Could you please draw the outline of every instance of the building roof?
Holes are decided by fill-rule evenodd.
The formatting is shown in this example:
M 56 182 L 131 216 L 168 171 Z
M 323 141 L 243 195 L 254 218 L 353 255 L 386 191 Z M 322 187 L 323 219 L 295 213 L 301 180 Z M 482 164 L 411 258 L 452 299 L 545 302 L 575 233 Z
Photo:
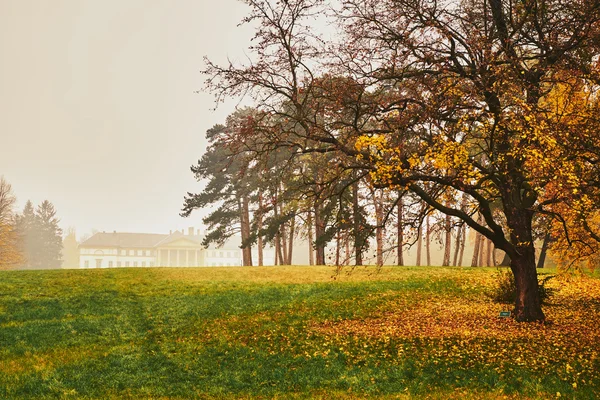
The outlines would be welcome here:
M 104 232 L 95 234 L 80 244 L 79 247 L 101 247 L 124 248 L 153 248 L 167 246 L 171 243 L 180 239 L 184 239 L 201 246 L 205 235 L 193 235 L 185 234 L 179 231 L 176 231 L 170 234 L 127 233 L 118 232 L 108 233 Z M 240 236 L 235 236 L 228 239 L 220 249 L 225 250 L 239 250 L 240 240 Z
M 200 246 L 204 237 L 203 235 L 184 235 L 182 232 L 176 231 L 170 235 L 166 235 L 161 241 L 156 244 L 156 246 L 164 246 L 177 240 L 181 239 L 185 239 L 190 241 Z
M 103 232 L 101 233 L 97 233 L 80 244 L 80 247 L 106 247 L 129 248 L 151 248 L 155 246 L 170 235 L 162 234 L 134 233 L 123 233 L 119 232 L 107 233 Z

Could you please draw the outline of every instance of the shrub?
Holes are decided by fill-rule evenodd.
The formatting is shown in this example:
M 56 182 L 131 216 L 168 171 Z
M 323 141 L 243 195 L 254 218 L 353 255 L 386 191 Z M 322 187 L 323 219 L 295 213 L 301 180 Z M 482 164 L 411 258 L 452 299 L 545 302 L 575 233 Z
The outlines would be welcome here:
M 516 298 L 516 287 L 513 272 L 509 269 L 497 269 L 495 284 L 489 295 L 494 301 L 501 303 L 514 303 Z M 554 293 L 555 289 L 548 287 L 547 283 L 556 276 L 555 275 L 543 274 L 538 274 L 538 289 L 541 303 L 546 304 L 548 300 Z

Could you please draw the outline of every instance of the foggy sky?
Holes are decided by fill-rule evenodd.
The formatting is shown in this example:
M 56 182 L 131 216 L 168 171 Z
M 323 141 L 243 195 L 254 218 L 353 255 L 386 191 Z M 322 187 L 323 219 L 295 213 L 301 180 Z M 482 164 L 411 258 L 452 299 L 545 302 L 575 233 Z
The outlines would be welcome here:
M 201 191 L 188 168 L 201 156 L 205 147 L 204 132 L 214 124 L 224 122 L 226 115 L 233 111 L 235 103 L 222 105 L 213 113 L 213 95 L 193 92 L 203 88 L 203 78 L 199 71 L 203 66 L 202 58 L 205 54 L 215 61 L 243 58 L 252 33 L 249 27 L 236 27 L 248 9 L 243 3 L 234 0 L 0 0 L 0 172 L 13 187 L 20 211 L 28 198 L 37 204 L 47 198 L 55 205 L 63 229 L 75 227 L 79 236 L 92 230 L 162 233 L 191 226 L 200 227 L 202 213 L 196 213 L 185 219 L 178 216 L 186 191 Z

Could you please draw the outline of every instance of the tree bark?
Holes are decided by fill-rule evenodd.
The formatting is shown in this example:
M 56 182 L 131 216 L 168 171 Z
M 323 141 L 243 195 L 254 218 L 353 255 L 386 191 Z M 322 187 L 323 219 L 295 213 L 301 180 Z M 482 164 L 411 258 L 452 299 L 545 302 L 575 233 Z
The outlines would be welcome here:
M 471 265 L 472 267 L 476 267 L 479 266 L 479 258 L 481 239 L 481 235 L 479 232 L 475 232 L 475 237 L 474 250 Z
M 314 254 L 313 245 L 314 247 L 313 238 L 313 230 L 312 215 L 312 211 L 308 209 L 307 216 L 307 231 L 309 246 L 308 245 L 309 257 L 309 265 L 314 265 Z
M 479 247 L 478 264 L 480 267 L 484 266 L 484 262 L 485 258 L 484 259 L 485 253 L 485 244 L 486 238 L 482 235 L 480 235 Z
M 417 238 L 417 247 L 416 262 L 416 266 L 421 266 L 421 262 L 422 242 L 422 225 L 419 225 L 417 233 L 418 237 Z
M 520 322 L 543 321 L 545 317 L 541 308 L 541 302 L 539 296 L 537 274 L 535 266 L 535 253 L 533 245 L 526 247 L 521 247 L 521 254 L 511 259 L 511 269 L 514 275 L 517 294 L 515 302 L 514 316 L 516 320 Z
M 402 194 L 401 194 L 398 201 L 397 208 L 398 217 L 397 232 L 397 266 L 404 266 L 403 249 L 403 203 Z
M 547 232 L 544 238 L 537 265 L 537 269 L 544 268 L 546 258 L 547 250 L 550 240 L 550 234 L 548 233 Z
M 276 260 L 275 264 L 278 265 L 284 265 L 285 260 L 283 256 L 282 249 L 281 239 L 281 235 L 278 231 L 275 236 L 275 242 Z
M 492 256 L 493 248 L 491 240 L 486 238 L 486 259 L 485 266 L 492 266 Z
M 463 265 L 463 259 L 466 241 L 466 224 L 463 224 L 461 228 L 461 236 L 462 238 L 460 246 L 460 251 L 458 263 L 458 267 Z
M 445 245 L 443 261 L 442 265 L 445 266 L 449 266 L 450 264 L 451 250 L 451 217 L 450 215 L 446 215 L 445 220 Z
M 295 233 L 295 215 L 291 218 L 290 223 L 290 225 L 288 243 L 288 247 L 286 265 L 292 265 L 293 250 L 293 246 Z
M 458 258 L 460 250 L 461 236 L 462 230 L 462 226 L 460 226 L 457 230 L 456 235 L 454 252 L 453 257 L 453 261 L 452 265 L 457 267 L 458 263 Z
M 426 218 L 426 240 L 425 244 L 426 250 L 426 256 L 427 266 L 431 266 L 431 251 L 430 253 L 431 241 L 430 222 L 429 215 L 427 215 Z
M 355 264 L 358 266 L 363 265 L 362 252 L 363 248 L 362 239 L 362 230 L 360 224 L 360 211 L 358 193 L 358 181 L 353 183 L 352 188 L 353 215 L 354 231 Z
M 322 242 L 320 242 L 325 232 L 324 226 L 324 222 L 322 220 L 321 209 L 319 201 L 315 201 L 314 207 L 315 219 L 315 239 L 316 261 L 316 265 L 325 265 L 325 244 Z
M 280 235 L 282 255 L 282 260 L 281 265 L 286 265 L 287 263 L 288 258 L 287 235 L 286 227 L 285 223 L 280 225 L 279 230 L 280 228 Z M 281 216 L 283 210 L 280 207 L 280 214 Z
M 336 249 L 335 264 L 336 266 L 340 266 L 341 265 L 340 261 L 341 243 L 340 233 L 339 230 L 336 234 Z
M 511 242 L 516 250 L 511 253 L 511 263 L 510 267 L 515 277 L 516 295 L 514 314 L 515 320 L 521 322 L 544 321 L 545 317 L 541 307 L 541 302 L 539 294 L 535 256 L 535 250 L 533 242 L 532 225 L 533 212 L 526 209 L 519 209 L 515 207 L 506 213 L 507 219 L 507 224 L 510 229 L 511 235 Z
M 257 229 L 259 233 L 257 238 L 257 244 L 258 266 L 264 266 L 263 251 L 264 247 L 262 235 L 260 233 L 262 229 L 263 215 L 263 207 L 262 196 L 263 195 L 259 194 L 258 199 L 259 205 L 258 203 L 257 222 Z
M 275 265 L 282 265 L 285 261 L 282 250 L 281 235 L 281 231 L 279 226 L 274 238 L 275 242 Z M 275 219 L 277 220 L 279 213 L 279 208 L 277 200 L 278 191 L 276 188 L 276 198 L 275 203 L 273 206 L 273 210 Z
M 344 239 L 345 245 L 345 256 L 344 265 L 348 265 L 349 264 L 350 256 L 350 247 L 349 236 L 349 232 L 347 231 L 345 235 L 345 241 Z
M 241 203 L 241 213 L 240 217 L 241 225 L 241 235 L 242 243 L 246 242 L 250 235 L 249 207 L 249 201 L 247 196 L 242 196 Z M 244 246 L 246 247 L 242 247 L 243 266 L 252 266 L 252 261 L 251 246 L 249 245 Z M 238 205 L 240 204 L 238 200 Z
M 383 266 L 383 215 L 383 191 L 379 190 L 379 196 L 377 196 L 377 192 L 373 192 L 373 198 L 375 207 L 376 215 L 376 266 Z

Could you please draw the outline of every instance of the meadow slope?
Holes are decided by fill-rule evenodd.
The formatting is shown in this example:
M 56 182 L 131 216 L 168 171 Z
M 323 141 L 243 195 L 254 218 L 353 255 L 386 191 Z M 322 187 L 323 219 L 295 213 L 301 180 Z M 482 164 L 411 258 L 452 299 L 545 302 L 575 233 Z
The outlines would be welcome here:
M 557 291 L 545 309 L 549 324 L 518 324 L 497 314 L 510 306 L 493 303 L 487 295 L 493 285 L 496 270 L 480 268 L 364 267 L 337 272 L 331 267 L 259 267 L 253 268 L 158 268 L 0 272 L 0 399 L 113 399 L 346 398 L 533 398 L 600 398 L 600 281 L 597 276 L 551 280 Z

